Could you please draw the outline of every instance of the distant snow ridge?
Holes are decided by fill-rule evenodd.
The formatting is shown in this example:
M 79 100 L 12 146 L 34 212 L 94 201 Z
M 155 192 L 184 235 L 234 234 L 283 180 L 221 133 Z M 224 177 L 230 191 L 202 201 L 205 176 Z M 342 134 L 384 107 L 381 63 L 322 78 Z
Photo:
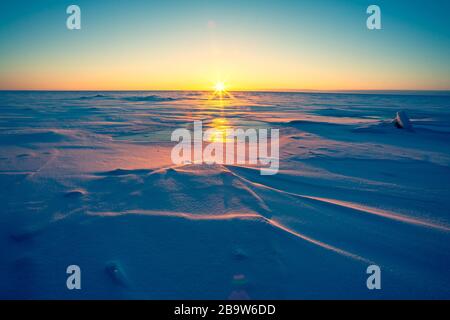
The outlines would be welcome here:
M 78 99 L 81 100 L 101 100 L 105 99 L 114 100 L 120 100 L 132 102 L 154 102 L 175 101 L 179 99 L 168 97 L 162 97 L 157 95 L 137 96 L 133 96 L 119 97 L 109 96 L 101 94 L 95 94 L 97 95 L 87 96 L 83 96 Z
M 83 100 L 100 99 L 109 99 L 107 98 L 111 99 L 111 97 L 105 95 L 99 94 L 91 96 L 83 96 L 78 99 Z
M 134 102 L 155 102 L 174 101 L 178 99 L 167 97 L 163 97 L 155 95 L 151 95 L 147 96 L 136 96 L 124 97 L 123 100 Z

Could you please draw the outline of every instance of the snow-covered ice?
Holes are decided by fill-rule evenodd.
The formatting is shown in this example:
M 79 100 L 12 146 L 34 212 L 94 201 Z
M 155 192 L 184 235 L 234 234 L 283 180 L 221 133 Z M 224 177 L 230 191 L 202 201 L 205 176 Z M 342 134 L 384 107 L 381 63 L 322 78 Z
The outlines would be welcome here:
M 241 297 L 254 299 L 357 298 L 450 298 L 450 96 L 417 94 L 233 93 L 230 99 L 214 99 L 206 92 L 0 92 L 0 298 L 127 299 L 223 299 Z M 172 164 L 170 134 L 176 128 L 189 127 L 194 120 L 201 120 L 210 127 L 280 128 L 280 169 L 277 175 L 263 177 L 255 166 L 236 165 Z M 66 267 L 73 264 L 80 266 L 82 273 L 82 290 L 66 290 Z M 366 268 L 372 264 L 379 265 L 382 271 L 382 290 L 368 290 Z M 391 123 L 399 110 L 405 110 L 414 128 L 414 133 L 396 128 Z

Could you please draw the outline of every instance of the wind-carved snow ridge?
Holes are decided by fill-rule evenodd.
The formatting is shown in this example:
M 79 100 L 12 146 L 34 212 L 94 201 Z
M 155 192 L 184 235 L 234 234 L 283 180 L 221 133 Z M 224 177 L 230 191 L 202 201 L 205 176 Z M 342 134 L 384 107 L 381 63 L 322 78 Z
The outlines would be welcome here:
M 267 202 L 264 197 L 258 194 L 258 190 L 264 190 L 278 193 L 290 197 L 295 197 L 307 202 L 312 201 L 362 213 L 375 215 L 382 218 L 422 227 L 430 228 L 449 233 L 450 227 L 424 220 L 407 216 L 393 212 L 351 202 L 323 197 L 304 195 L 275 188 L 249 179 L 248 176 L 258 177 L 257 169 L 237 166 L 221 165 L 206 165 L 189 164 L 185 165 L 171 166 L 152 171 L 146 170 L 123 170 L 119 169 L 105 173 L 99 173 L 101 175 L 119 178 L 126 176 L 140 175 L 149 180 L 143 184 L 149 184 L 151 176 L 162 182 L 158 184 L 163 189 L 178 182 L 184 184 L 189 176 L 198 182 L 203 183 L 205 178 L 211 180 L 218 179 L 228 186 L 241 189 L 230 193 L 238 194 L 244 191 L 253 197 L 254 205 L 242 207 L 240 211 L 229 211 L 225 208 L 213 209 L 214 213 L 201 213 L 177 211 L 177 207 L 170 210 L 139 209 L 115 211 L 91 211 L 87 213 L 92 216 L 113 217 L 128 215 L 134 215 L 155 216 L 186 219 L 196 221 L 247 220 L 266 223 L 279 230 L 325 249 L 347 257 L 367 263 L 372 263 L 371 260 L 320 240 L 314 238 L 287 226 L 277 218 L 271 216 L 276 214 Z M 190 195 L 195 195 L 195 187 L 188 187 Z M 247 172 L 247 176 L 239 174 L 235 170 Z M 286 208 L 293 205 L 284 199 Z M 212 184 L 221 185 L 220 181 L 216 181 Z M 296 210 L 293 206 L 291 210 Z
M 214 175 L 220 179 L 224 180 L 226 184 L 237 187 L 244 190 L 254 198 L 255 204 L 252 209 L 243 208 L 240 212 L 219 212 L 211 214 L 207 213 L 196 213 L 161 210 L 152 210 L 140 209 L 117 211 L 89 211 L 88 214 L 92 216 L 115 217 L 125 215 L 136 215 L 157 216 L 188 219 L 194 221 L 204 221 L 206 220 L 215 221 L 237 219 L 266 223 L 275 228 L 310 243 L 344 256 L 367 263 L 372 262 L 360 256 L 313 238 L 295 230 L 285 225 L 282 222 L 251 210 L 254 209 L 262 209 L 268 216 L 272 211 L 261 196 L 259 196 L 255 190 L 239 184 L 239 181 L 247 182 L 254 186 L 258 185 L 246 179 L 229 170 L 226 166 L 220 165 L 211 165 L 207 166 L 193 165 L 182 165 L 169 167 L 151 172 L 146 172 L 142 170 L 130 170 L 127 174 L 132 175 L 136 173 L 144 173 L 145 177 L 149 178 L 155 175 L 163 175 L 167 183 L 170 184 L 169 180 L 178 179 L 181 181 L 185 179 L 184 175 L 188 175 L 195 176 L 200 175 L 205 166 L 208 176 Z M 115 170 L 108 173 L 112 176 L 121 176 L 125 175 L 126 171 L 122 170 Z M 234 178 L 238 180 L 229 181 Z M 265 187 L 271 189 L 270 187 L 264 186 Z
M 405 223 L 431 228 L 447 232 L 450 232 L 450 227 L 445 225 L 441 225 L 436 223 L 407 216 L 393 212 L 376 208 L 371 207 L 356 203 L 321 197 L 311 196 L 299 194 L 271 187 L 270 186 L 251 181 L 246 178 L 239 175 L 235 173 L 233 174 L 249 183 L 257 186 L 300 198 L 307 200 L 311 200 L 323 203 L 329 204 L 348 209 L 351 209 L 359 212 L 371 214 L 376 215 L 381 217 L 398 221 Z M 253 170 L 253 169 L 246 168 L 246 169 Z M 240 167 L 234 166 L 238 168 Z
M 373 263 L 369 260 L 364 258 L 320 241 L 307 236 L 295 231 L 272 219 L 267 218 L 257 213 L 230 213 L 213 215 L 203 214 L 198 214 L 175 212 L 149 211 L 150 210 L 129 210 L 131 211 L 113 212 L 89 212 L 88 214 L 95 216 L 111 217 L 123 215 L 139 215 L 158 216 L 182 218 L 192 220 L 219 220 L 242 219 L 246 219 L 264 222 L 267 223 L 277 229 L 283 231 L 296 237 L 323 248 L 353 259 L 362 261 L 366 263 Z

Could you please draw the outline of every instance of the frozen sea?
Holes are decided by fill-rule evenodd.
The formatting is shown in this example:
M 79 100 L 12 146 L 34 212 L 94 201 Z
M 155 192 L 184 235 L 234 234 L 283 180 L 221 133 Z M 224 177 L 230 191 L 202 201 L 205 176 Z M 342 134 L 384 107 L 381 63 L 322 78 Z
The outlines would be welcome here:
M 233 92 L 221 98 L 208 92 L 5 92 L 0 92 L 0 292 L 1 299 L 271 299 L 383 299 L 450 298 L 450 93 L 422 92 L 293 93 Z M 275 128 L 280 130 L 280 166 L 278 174 L 264 177 L 255 166 L 239 165 L 173 164 L 170 155 L 174 143 L 169 139 L 176 128 L 191 128 L 194 120 L 202 120 L 205 126 L 221 132 L 226 128 Z M 369 290 L 366 285 L 368 265 L 378 265 L 381 270 L 381 290 Z M 81 270 L 81 290 L 67 290 L 68 265 L 78 265 Z M 411 120 L 413 131 L 396 128 L 391 122 L 398 111 L 405 111 Z

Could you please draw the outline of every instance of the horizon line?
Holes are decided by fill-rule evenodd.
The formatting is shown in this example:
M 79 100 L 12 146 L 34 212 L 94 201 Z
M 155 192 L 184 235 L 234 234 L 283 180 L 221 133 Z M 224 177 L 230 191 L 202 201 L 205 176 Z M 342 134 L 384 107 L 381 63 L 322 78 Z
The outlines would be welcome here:
M 323 93 L 336 94 L 343 93 L 365 94 L 375 93 L 379 94 L 408 93 L 412 94 L 417 93 L 436 93 L 443 94 L 445 93 L 450 94 L 450 88 L 448 89 L 345 89 L 331 90 L 323 89 L 325 90 L 317 89 L 261 89 L 247 90 L 243 89 L 239 90 L 227 90 L 227 92 L 238 92 L 271 93 Z M 201 89 L 124 89 L 108 89 L 104 90 L 100 89 L 0 89 L 0 92 L 210 92 L 215 90 Z

